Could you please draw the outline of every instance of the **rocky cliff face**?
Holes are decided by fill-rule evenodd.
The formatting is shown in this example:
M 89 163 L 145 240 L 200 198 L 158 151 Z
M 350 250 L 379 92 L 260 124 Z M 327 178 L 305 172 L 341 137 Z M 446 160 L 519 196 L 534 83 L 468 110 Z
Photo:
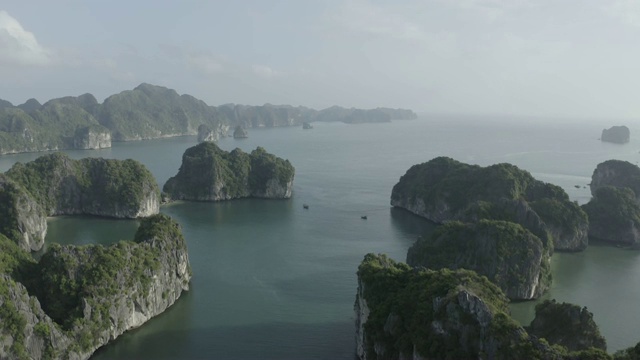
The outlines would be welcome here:
M 49 216 L 69 214 L 83 214 L 121 218 L 133 218 L 147 216 L 158 213 L 160 200 L 158 186 L 150 172 L 141 164 L 133 160 L 111 160 L 99 158 L 87 158 L 75 161 L 65 155 L 57 153 L 43 156 L 27 164 L 17 163 L 6 173 L 7 177 L 24 186 L 34 198 L 38 202 L 43 206 Z
M 610 186 L 606 186 L 597 188 L 593 198 L 586 204 L 583 207 L 589 218 L 589 236 L 608 242 L 616 244 L 621 244 L 629 246 L 640 246 L 640 206 L 637 201 L 636 196 L 632 190 L 628 188 L 618 188 Z
M 233 135 L 234 138 L 248 138 L 248 133 L 245 129 L 240 126 L 236 126 Z
M 614 126 L 608 129 L 603 129 L 601 137 L 601 141 L 608 142 L 617 143 L 621 144 L 629 142 L 630 138 L 630 131 L 628 127 L 624 126 Z
M 567 303 L 558 303 L 554 300 L 546 300 L 537 305 L 535 318 L 527 329 L 530 334 L 546 339 L 549 343 L 561 345 L 565 347 L 570 351 L 586 350 L 593 347 L 606 351 L 606 339 L 600 334 L 599 329 L 593 319 L 593 314 L 583 307 Z
M 177 224 L 165 215 L 157 215 L 143 220 L 133 242 L 121 242 L 110 247 L 92 246 L 79 247 L 54 245 L 43 257 L 27 288 L 7 275 L 0 275 L 0 318 L 5 326 L 0 330 L 3 340 L 0 350 L 0 357 L 4 359 L 30 358 L 34 359 L 53 358 L 86 359 L 98 348 L 113 340 L 126 331 L 139 326 L 165 310 L 177 300 L 183 291 L 188 290 L 191 273 L 186 244 Z
M 18 244 L 22 249 L 34 251 L 39 250 L 43 246 L 47 229 L 46 214 L 42 206 L 32 198 L 32 196 L 21 186 L 9 179 L 4 175 L 0 174 L 0 212 L 0 233 L 6 235 Z
M 111 148 L 111 133 L 109 129 L 99 125 L 95 125 L 93 126 L 89 126 L 77 129 L 73 140 L 75 149 L 94 149 Z
M 198 131 L 197 138 L 198 143 L 205 142 L 212 142 L 217 140 L 218 138 L 218 134 L 212 130 L 209 126 L 203 124 L 198 127 Z
M 568 195 L 559 187 L 536 180 L 529 173 L 509 164 L 499 164 L 486 167 L 472 166 L 444 157 L 439 157 L 428 162 L 411 167 L 393 188 L 390 205 L 404 209 L 438 223 L 442 223 L 453 220 L 476 221 L 483 219 L 506 220 L 523 225 L 541 239 L 547 247 L 547 238 L 551 239 L 549 246 L 559 250 L 579 251 L 585 248 L 588 241 L 585 230 L 589 224 L 585 213 L 576 205 L 569 201 Z
M 436 270 L 445 268 L 454 269 L 470 269 L 486 277 L 502 289 L 506 296 L 513 300 L 530 300 L 541 296 L 549 287 L 551 278 L 548 252 L 540 239 L 519 225 L 504 221 L 482 220 L 475 224 L 465 224 L 457 222 L 451 222 L 442 226 L 429 238 L 420 238 L 409 250 L 407 256 L 407 264 L 416 267 L 424 267 Z
M 291 198 L 293 181 L 295 170 L 289 162 L 269 154 L 263 148 L 258 148 L 248 155 L 239 149 L 228 152 L 222 150 L 213 143 L 202 143 L 194 147 L 187 149 L 183 156 L 182 164 L 177 175 L 169 179 L 162 189 L 171 199 L 180 200 L 213 201 L 226 200 L 249 197 L 272 198 Z
M 451 271 L 446 269 L 435 271 L 422 269 L 414 270 L 403 264 L 396 263 L 382 255 L 367 254 L 358 269 L 358 288 L 355 306 L 356 324 L 356 346 L 358 359 L 428 359 L 451 358 L 470 359 L 474 358 L 493 359 L 531 359 L 535 358 L 558 359 L 560 354 L 545 344 L 532 337 L 508 315 L 507 301 L 501 291 L 488 281 L 472 272 L 464 270 Z
M 592 178 L 590 188 L 592 196 L 595 196 L 596 190 L 601 187 L 606 186 L 612 186 L 620 188 L 629 188 L 635 193 L 636 199 L 640 204 L 640 168 L 630 162 L 618 160 L 609 160 L 602 163 L 598 164 L 592 175 Z

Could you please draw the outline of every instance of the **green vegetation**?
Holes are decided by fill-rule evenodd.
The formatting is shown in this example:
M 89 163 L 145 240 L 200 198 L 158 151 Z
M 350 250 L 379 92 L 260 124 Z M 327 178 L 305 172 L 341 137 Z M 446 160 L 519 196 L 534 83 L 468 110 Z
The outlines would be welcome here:
M 266 187 L 267 183 L 270 179 L 277 179 L 281 186 L 288 186 L 286 185 L 294 179 L 294 168 L 288 160 L 284 160 L 275 156 L 275 155 L 267 153 L 265 149 L 261 147 L 257 147 L 254 151 L 251 152 L 251 166 L 249 176 L 249 184 L 252 189 L 257 189 L 264 191 Z
M 547 252 L 540 239 L 518 224 L 504 221 L 482 220 L 475 224 L 466 224 L 454 221 L 442 225 L 428 238 L 421 238 L 408 250 L 407 263 L 413 266 L 421 266 L 436 270 L 445 268 L 454 269 L 462 268 L 475 271 L 484 276 L 500 287 L 511 299 L 527 299 L 539 297 L 550 286 L 551 276 Z
M 159 200 L 159 189 L 152 174 L 145 166 L 135 160 L 116 160 L 97 158 L 87 158 L 79 160 L 73 160 L 60 152 L 42 156 L 27 164 L 17 163 L 7 172 L 6 176 L 25 187 L 38 203 L 43 205 L 48 215 L 81 213 L 117 217 L 133 217 L 139 211 L 144 199 L 155 197 Z
M 572 351 L 582 351 L 594 348 L 606 350 L 606 340 L 601 335 L 598 327 L 593 319 L 593 314 L 583 307 L 568 303 L 558 303 L 554 300 L 547 300 L 537 305 L 535 309 L 536 315 L 528 329 L 529 333 L 545 339 L 551 343 L 561 345 Z
M 620 188 L 630 188 L 636 195 L 640 194 L 640 168 L 637 166 L 629 162 L 620 160 L 608 160 L 599 164 L 598 164 L 592 176 L 591 188 L 591 192 L 594 197 L 596 194 L 596 189 L 603 186 L 612 186 Z
M 575 233 L 589 221 L 587 215 L 577 203 L 569 201 L 561 201 L 556 198 L 545 198 L 528 203 L 531 207 L 540 217 L 546 224 L 557 228 L 566 233 Z
M 427 358 L 450 359 L 487 357 L 481 351 L 495 350 L 494 357 L 501 359 L 513 358 L 532 359 L 553 358 L 557 353 L 549 347 L 530 339 L 526 332 L 508 314 L 508 301 L 500 289 L 486 278 L 471 271 L 442 269 L 437 271 L 425 269 L 413 269 L 405 264 L 396 262 L 383 255 L 367 254 L 358 269 L 358 278 L 364 290 L 362 296 L 366 300 L 370 313 L 364 326 L 366 350 L 370 358 L 376 358 L 376 348 L 378 358 L 398 358 L 402 354 L 409 357 L 414 353 L 414 348 L 421 357 Z M 478 297 L 480 303 L 470 297 Z M 462 301 L 471 301 L 473 305 Z
M 536 180 L 528 172 L 509 164 L 498 164 L 486 167 L 465 164 L 446 157 L 439 157 L 422 164 L 412 166 L 393 188 L 391 198 L 392 205 L 406 208 L 418 214 L 437 222 L 456 220 L 475 222 L 484 219 L 512 221 L 525 227 L 541 239 L 551 251 L 553 246 L 565 250 L 580 250 L 586 246 L 586 238 L 584 234 L 588 225 L 587 217 L 577 205 L 571 202 L 562 188 Z
M 288 160 L 284 160 L 266 152 L 263 148 L 259 147 L 249 155 L 238 149 L 228 152 L 220 149 L 214 142 L 204 142 L 188 149 L 183 153 L 182 164 L 177 175 L 169 179 L 162 190 L 174 199 L 198 200 L 202 201 L 223 200 L 255 196 L 261 196 L 266 190 L 270 179 L 276 179 L 281 187 L 286 188 L 293 179 L 295 170 Z
M 628 227 L 630 222 L 633 223 L 636 228 L 640 228 L 640 207 L 635 199 L 635 194 L 630 188 L 620 188 L 609 186 L 604 186 L 596 189 L 594 196 L 589 203 L 583 205 L 583 208 L 588 215 L 591 223 L 595 225 L 605 226 L 612 229 Z

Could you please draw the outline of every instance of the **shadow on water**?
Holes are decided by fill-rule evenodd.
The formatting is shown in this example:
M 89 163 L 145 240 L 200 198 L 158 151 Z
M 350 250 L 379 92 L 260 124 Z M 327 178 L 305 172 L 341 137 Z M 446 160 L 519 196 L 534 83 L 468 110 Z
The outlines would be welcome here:
M 237 326 L 206 328 L 187 333 L 179 330 L 164 330 L 148 334 L 133 333 L 124 335 L 108 346 L 97 351 L 92 358 L 97 360 L 129 358 L 142 359 L 312 359 L 355 359 L 355 327 L 352 321 L 343 322 L 312 324 L 302 324 L 283 322 Z M 274 344 L 274 339 L 289 339 Z M 172 338 L 171 342 L 167 344 L 166 338 Z

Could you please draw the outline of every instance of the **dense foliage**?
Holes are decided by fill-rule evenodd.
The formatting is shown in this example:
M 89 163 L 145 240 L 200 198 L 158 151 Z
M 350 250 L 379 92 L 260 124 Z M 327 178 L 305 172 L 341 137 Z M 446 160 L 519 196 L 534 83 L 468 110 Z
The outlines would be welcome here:
M 358 276 L 370 313 L 364 326 L 366 351 L 371 355 L 384 348 L 384 358 L 411 357 L 415 352 L 424 358 L 451 359 L 483 358 L 488 356 L 479 349 L 484 347 L 485 351 L 492 347 L 496 348 L 495 358 L 505 359 L 518 358 L 526 359 L 547 358 L 560 358 L 560 354 L 545 344 L 529 338 L 526 332 L 508 314 L 507 300 L 499 288 L 488 280 L 472 271 L 442 269 L 437 271 L 425 269 L 415 270 L 405 264 L 396 262 L 383 255 L 367 254 L 358 269 Z M 461 305 L 459 295 L 463 290 L 476 296 L 484 303 L 473 310 L 464 310 L 465 305 Z M 490 314 L 481 315 L 481 321 L 467 311 L 479 311 L 484 305 Z
M 558 303 L 554 300 L 546 300 L 541 303 L 537 304 L 535 308 L 536 315 L 528 329 L 529 333 L 545 339 L 550 343 L 561 345 L 572 351 L 582 351 L 594 347 L 602 350 L 606 350 L 606 341 L 600 333 L 599 329 L 593 319 L 593 315 L 584 307 L 568 303 Z
M 540 239 L 518 224 L 504 221 L 482 220 L 475 224 L 465 224 L 455 221 L 442 225 L 428 238 L 421 238 L 408 250 L 407 263 L 413 266 L 421 266 L 435 270 L 444 268 L 473 270 L 486 277 L 501 288 L 511 298 L 520 299 L 531 298 L 530 289 L 535 288 L 534 298 L 540 295 L 549 287 L 551 276 L 547 252 Z
M 151 197 L 159 198 L 159 190 L 153 176 L 145 166 L 133 159 L 119 160 L 96 158 L 87 158 L 79 160 L 73 160 L 60 152 L 42 156 L 35 160 L 26 164 L 16 163 L 5 175 L 25 187 L 36 200 L 43 205 L 49 215 L 54 215 L 64 213 L 76 214 L 80 213 L 119 217 L 118 212 L 136 213 L 145 199 Z
M 592 195 L 596 197 L 596 191 L 598 187 L 607 186 L 612 186 L 622 188 L 630 188 L 635 194 L 637 198 L 640 193 L 640 168 L 637 166 L 629 162 L 620 160 L 608 160 L 599 164 L 598 164 L 592 175 L 592 181 L 590 186 Z
M 457 220 L 473 222 L 483 219 L 505 220 L 521 224 L 541 239 L 545 245 L 552 250 L 551 242 L 557 245 L 561 238 L 578 239 L 574 243 L 580 244 L 582 229 L 586 232 L 588 221 L 586 215 L 577 204 L 571 202 L 563 188 L 534 179 L 529 172 L 522 170 L 511 164 L 498 164 L 486 167 L 465 164 L 446 157 L 438 157 L 425 163 L 412 166 L 392 189 L 391 202 L 394 206 L 403 207 L 438 222 Z
M 266 189 L 270 180 L 274 179 L 283 187 L 288 187 L 293 180 L 295 170 L 288 160 L 284 160 L 268 153 L 260 146 L 249 155 L 237 148 L 230 152 L 221 149 L 213 142 L 204 142 L 186 150 L 182 159 L 182 163 L 177 175 L 169 179 L 162 190 L 174 199 L 201 200 L 219 200 L 241 198 L 255 196 Z
M 591 201 L 583 206 L 592 223 L 607 224 L 611 227 L 622 227 L 626 225 L 631 221 L 638 228 L 640 228 L 640 206 L 635 200 L 635 194 L 631 189 L 608 186 L 597 189 L 594 196 Z

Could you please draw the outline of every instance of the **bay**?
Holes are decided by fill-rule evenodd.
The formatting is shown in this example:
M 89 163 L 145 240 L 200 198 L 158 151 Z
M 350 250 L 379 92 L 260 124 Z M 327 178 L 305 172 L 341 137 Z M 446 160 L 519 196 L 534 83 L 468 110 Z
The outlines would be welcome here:
M 615 124 L 593 122 L 585 124 L 527 118 L 493 118 L 431 115 L 416 120 L 377 124 L 316 123 L 311 131 L 298 127 L 250 130 L 248 139 L 221 138 L 218 145 L 227 151 L 237 147 L 249 152 L 257 146 L 291 161 L 296 168 L 293 196 L 290 200 L 264 200 L 252 199 L 215 203 L 177 202 L 161 209 L 181 223 L 194 273 L 190 290 L 166 312 L 96 352 L 94 359 L 255 359 L 353 359 L 355 330 L 353 308 L 357 283 L 355 272 L 365 253 L 384 253 L 403 262 L 407 250 L 418 236 L 432 232 L 434 224 L 388 205 L 392 187 L 410 166 L 441 156 L 484 166 L 507 161 L 531 172 L 535 178 L 562 186 L 574 200 L 584 204 L 590 199 L 589 178 L 598 163 L 613 158 L 637 163 L 639 142 L 633 139 L 640 129 L 631 126 L 632 142 L 621 146 L 598 141 L 602 129 Z M 606 246 L 590 246 L 585 252 L 574 254 L 555 253 L 552 260 L 554 283 L 547 297 L 588 306 L 608 341 L 610 352 L 639 342 L 636 330 L 634 305 L 640 300 L 640 277 L 634 276 L 640 268 L 640 253 Z M 177 172 L 183 151 L 197 142 L 193 136 L 116 144 L 111 149 L 66 152 L 73 158 L 98 157 L 139 160 L 152 171 L 160 185 Z M 133 236 L 138 222 L 84 217 L 62 217 L 50 219 L 47 243 L 110 243 Z M 512 304 L 513 315 L 525 325 L 532 319 L 535 302 Z M 15 161 L 29 161 L 43 154 L 20 154 L 0 157 L 0 171 L 6 171 Z

